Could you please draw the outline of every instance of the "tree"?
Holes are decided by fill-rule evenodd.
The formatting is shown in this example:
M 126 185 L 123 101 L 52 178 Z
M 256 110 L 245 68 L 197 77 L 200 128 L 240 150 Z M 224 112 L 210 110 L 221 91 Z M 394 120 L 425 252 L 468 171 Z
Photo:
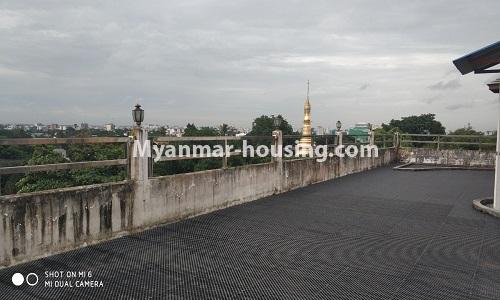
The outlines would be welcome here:
M 60 188 L 64 187 L 68 187 L 72 185 L 71 179 L 69 178 L 68 171 L 63 171 L 61 172 L 30 173 L 24 176 L 15 184 L 16 188 L 19 193 L 30 192 L 41 190 Z M 60 153 L 54 152 L 54 146 L 37 146 L 34 150 L 31 158 L 28 162 L 28 165 L 54 164 L 67 162 L 65 158 Z
M 472 127 L 468 126 L 468 127 L 461 128 L 450 132 L 449 135 L 484 135 L 484 133 L 483 132 L 474 130 Z
M 148 134 L 149 139 L 153 140 L 158 137 L 161 137 L 166 135 L 166 128 L 163 126 L 159 127 L 159 128 L 149 131 Z
M 11 130 L 1 129 L 0 132 L 0 138 L 31 138 L 31 135 L 29 134 L 25 131 L 22 129 L 16 128 Z
M 273 116 L 262 115 L 254 120 L 251 132 L 247 135 L 256 136 L 271 136 L 274 129 L 274 125 Z M 293 129 L 286 119 L 281 116 L 283 115 L 278 115 L 277 118 L 281 118 L 281 123 L 279 127 L 282 131 L 284 135 L 289 135 L 293 134 Z
M 417 134 L 445 134 L 445 128 L 439 121 L 435 120 L 435 114 L 423 114 L 419 116 L 414 116 L 402 117 L 401 120 L 396 120 L 392 119 L 388 125 L 382 123 L 382 127 L 386 132 L 395 131 L 401 131 L 402 133 Z
M 484 132 L 474 130 L 469 124 L 469 126 L 455 130 L 455 131 L 450 132 L 445 141 L 450 141 L 464 143 L 483 143 L 487 142 L 490 143 L 494 143 L 496 139 L 486 139 L 479 137 L 473 137 L 476 136 L 484 136 Z M 473 150 L 478 150 L 481 148 L 488 148 L 488 145 L 484 145 L 480 146 L 481 145 L 468 144 L 470 145 L 464 144 L 457 144 L 455 145 L 451 144 L 443 145 L 442 148 L 449 148 L 447 149 L 453 148 Z M 494 149 L 494 146 L 489 146 L 489 147 Z M 462 136 L 472 136 L 470 137 L 461 137 Z M 460 137 L 452 137 L 455 135 Z
M 167 175 L 191 172 L 219 168 L 222 166 L 222 162 L 220 158 L 205 158 L 203 159 L 181 160 L 177 161 L 159 162 L 155 164 L 153 171 L 155 176 Z M 225 124 L 219 128 L 204 126 L 199 128 L 193 123 L 187 123 L 183 136 L 189 137 L 216 136 L 225 135 L 224 132 L 230 132 L 231 128 L 235 128 Z M 206 145 L 213 146 L 222 143 L 219 141 L 185 141 L 180 144 L 187 145 Z M 179 142 L 171 142 L 170 145 L 178 146 Z
M 194 124 L 188 123 L 184 131 L 184 136 L 196 136 L 198 132 L 198 130 L 196 126 Z
M 224 123 L 220 125 L 218 129 L 221 136 L 225 136 L 225 135 L 229 136 L 233 136 L 237 134 L 238 132 L 238 130 L 234 127 Z
M 36 173 L 30 173 L 18 179 L 15 185 L 15 191 L 10 187 L 10 192 L 16 192 L 20 193 L 59 188 L 124 180 L 126 175 L 123 167 L 115 166 L 98 168 L 74 170 L 55 171 Z M 125 149 L 123 145 L 113 144 L 97 144 L 95 145 L 66 145 L 65 147 L 69 161 L 89 161 L 115 159 L 119 157 L 125 157 Z M 28 161 L 28 165 L 33 165 L 54 164 L 68 162 L 60 153 L 54 151 L 55 147 L 50 145 L 44 146 L 36 146 L 31 157 Z
M 193 124 L 188 123 L 184 131 L 183 137 L 184 136 L 216 136 L 220 135 L 218 129 L 213 127 L 203 126 L 205 127 L 200 127 L 199 129 Z
M 32 151 L 31 147 L 23 145 L 14 145 L 10 146 L 0 146 L 0 160 L 12 160 L 19 161 L 17 160 L 23 161 L 28 160 L 31 156 Z M 31 136 L 22 129 L 15 129 L 11 130 L 0 130 L 0 138 L 31 138 Z M 0 161 L 0 166 L 7 165 L 1 162 Z

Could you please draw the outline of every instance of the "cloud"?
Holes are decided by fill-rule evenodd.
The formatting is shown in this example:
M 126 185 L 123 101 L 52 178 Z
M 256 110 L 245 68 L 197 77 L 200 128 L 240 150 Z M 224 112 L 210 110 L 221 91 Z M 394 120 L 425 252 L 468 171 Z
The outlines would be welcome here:
M 435 96 L 429 97 L 422 99 L 422 102 L 427 104 L 431 104 L 441 99 L 441 97 L 437 95 Z
M 473 107 L 473 103 L 459 103 L 455 104 L 452 104 L 445 107 L 448 111 L 449 110 L 453 111 L 466 108 L 470 108 Z
M 118 5 L 108 1 L 7 0 L 0 3 L 0 122 L 37 122 L 67 124 L 83 122 L 102 124 L 112 120 L 118 124 L 131 124 L 130 111 L 138 98 L 142 99 L 147 123 L 217 125 L 223 122 L 242 127 L 249 127 L 253 118 L 262 114 L 283 114 L 296 128 L 300 128 L 307 80 L 311 80 L 312 126 L 333 127 L 338 118 L 347 125 L 362 121 L 379 123 L 403 116 L 431 111 L 444 116 L 450 112 L 428 92 L 444 91 L 442 98 L 451 97 L 460 103 L 487 93 L 479 76 L 456 77 L 452 60 L 499 39 L 497 34 L 483 28 L 499 28 L 500 20 L 490 9 L 498 6 L 497 0 L 486 0 L 480 6 L 469 0 L 422 1 L 400 0 L 396 6 L 389 1 L 349 0 L 316 1 L 312 4 L 304 0 L 293 1 L 285 5 L 279 0 L 230 0 L 142 1 L 124 0 Z M 496 117 L 491 109 L 479 107 L 471 122 L 487 128 L 495 126 Z M 461 122 L 449 115 L 447 127 L 462 126 Z M 42 114 L 30 107 L 44 107 Z M 457 108 L 455 114 L 466 114 Z
M 428 87 L 429 89 L 434 90 L 444 90 L 457 89 L 462 86 L 461 85 L 458 79 L 454 79 L 446 82 L 441 81 L 435 84 Z
M 18 26 L 22 23 L 23 18 L 22 14 L 18 13 L 14 11 L 6 10 L 0 10 L 0 30 L 11 29 L 12 29 Z
M 369 86 L 369 84 L 365 84 L 367 83 L 364 84 L 359 87 L 359 90 L 364 91 L 362 90 L 366 90 Z
M 490 106 L 493 105 L 497 105 L 498 101 L 498 99 L 476 99 L 466 102 L 458 103 L 454 103 L 444 107 L 448 110 L 453 111 L 461 109 L 470 108 L 483 108 L 487 110 L 491 110 Z

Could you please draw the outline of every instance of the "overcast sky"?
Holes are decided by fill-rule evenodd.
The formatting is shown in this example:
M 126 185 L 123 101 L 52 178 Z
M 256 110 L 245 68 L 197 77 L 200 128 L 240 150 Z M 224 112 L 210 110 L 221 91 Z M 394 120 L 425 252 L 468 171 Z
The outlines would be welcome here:
M 122 125 L 131 123 L 131 109 L 137 100 L 144 106 L 146 123 L 216 125 L 223 122 L 248 128 L 254 117 L 264 114 L 282 114 L 296 127 L 301 126 L 307 79 L 311 81 L 312 126 L 332 127 L 338 119 L 348 126 L 361 121 L 379 123 L 413 114 L 435 113 L 449 131 L 468 124 L 483 131 L 496 128 L 498 96 L 488 91 L 485 84 L 493 75 L 460 75 L 452 63 L 453 59 L 499 40 L 500 4 L 499 0 L 483 1 L 400 1 L 255 1 L 207 1 L 41 1 L 0 1 L 0 123 L 17 122 L 35 122 L 69 124 L 84 122 L 99 124 L 110 122 Z

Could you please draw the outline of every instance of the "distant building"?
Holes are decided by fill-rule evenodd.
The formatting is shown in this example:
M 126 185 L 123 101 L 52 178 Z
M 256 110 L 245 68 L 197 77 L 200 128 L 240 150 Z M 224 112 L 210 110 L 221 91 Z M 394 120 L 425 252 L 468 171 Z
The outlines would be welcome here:
M 325 135 L 327 133 L 327 129 L 322 126 L 317 126 L 316 133 L 318 135 Z
M 22 129 L 27 131 L 30 130 L 34 129 L 36 127 L 32 124 L 19 124 L 18 128 Z
M 167 127 L 165 130 L 165 134 L 169 136 L 174 136 L 181 137 L 183 134 L 184 133 L 184 129 L 180 127 L 174 126 L 176 127 Z
M 31 124 L 6 124 L 6 126 L 4 128 L 8 130 L 20 129 L 25 130 L 29 130 L 33 128 L 35 128 L 35 126 Z
M 59 129 L 65 131 L 69 129 L 75 129 L 74 125 L 61 125 Z
M 354 127 L 348 129 L 347 134 L 348 135 L 353 136 L 354 140 L 359 143 L 367 143 L 369 139 L 368 134 L 369 136 L 370 127 L 375 130 L 375 126 L 373 126 L 369 123 L 365 122 L 359 122 L 354 125 Z
M 105 124 L 105 130 L 107 131 L 111 131 L 115 130 L 115 125 L 112 123 L 109 123 Z
M 87 123 L 81 123 L 80 125 L 80 129 L 83 130 L 89 129 L 89 124 Z
M 36 130 L 38 131 L 42 131 L 46 129 L 47 128 L 44 124 L 40 123 L 36 123 L 35 126 L 36 126 Z
M 148 124 L 144 126 L 146 128 L 150 130 L 157 130 L 161 128 L 163 126 L 156 124 Z
M 47 129 L 50 130 L 59 130 L 59 125 L 57 124 L 51 124 L 47 126 Z

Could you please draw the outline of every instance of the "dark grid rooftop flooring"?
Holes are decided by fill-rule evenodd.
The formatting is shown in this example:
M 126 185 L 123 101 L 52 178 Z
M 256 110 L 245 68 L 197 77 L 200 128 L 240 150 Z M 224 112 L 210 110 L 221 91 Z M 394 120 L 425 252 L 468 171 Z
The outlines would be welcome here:
M 493 187 L 493 171 L 477 171 L 396 172 L 387 167 L 345 177 L 241 205 L 147 231 L 6 269 L 0 270 L 0 299 L 58 298 L 93 299 L 123 298 L 128 299 L 166 298 L 181 299 L 480 299 L 500 299 L 500 220 L 473 210 L 471 203 L 472 199 L 491 195 Z M 104 288 L 44 288 L 43 285 L 14 287 L 11 282 L 11 274 L 34 272 L 41 276 L 47 270 L 92 271 L 95 279 L 104 281 Z

